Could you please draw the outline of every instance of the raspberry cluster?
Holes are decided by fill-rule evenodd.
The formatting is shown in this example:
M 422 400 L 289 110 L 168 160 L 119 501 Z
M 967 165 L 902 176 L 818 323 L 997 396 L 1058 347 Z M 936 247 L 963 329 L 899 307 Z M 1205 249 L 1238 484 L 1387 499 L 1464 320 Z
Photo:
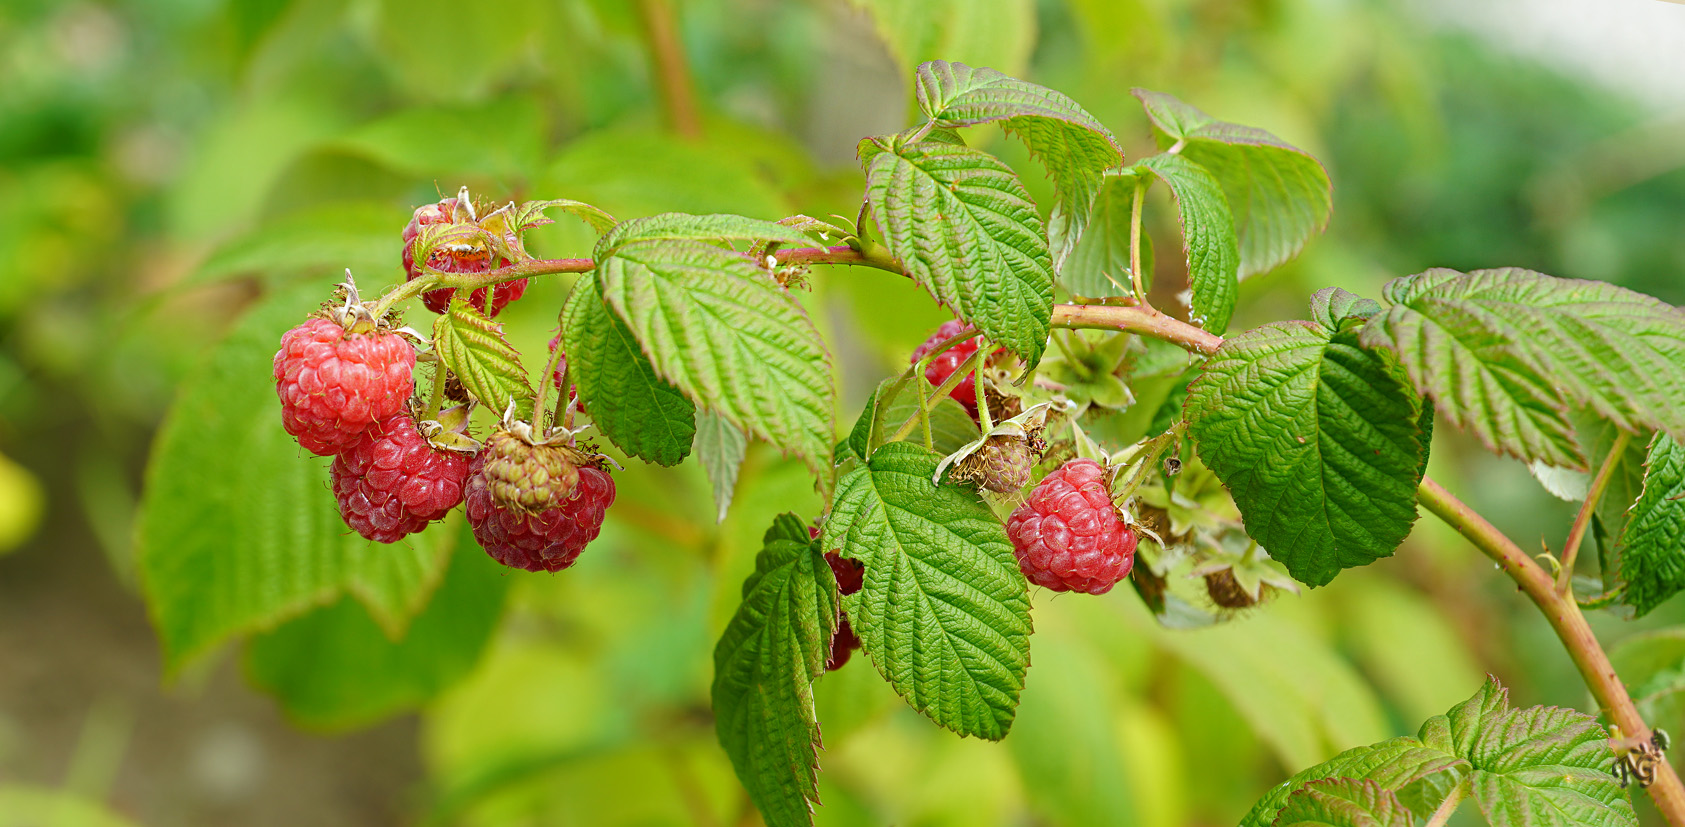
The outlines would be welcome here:
M 536 439 L 526 423 L 507 423 L 482 446 L 467 435 L 468 413 L 475 401 L 441 361 L 436 368 L 434 397 L 466 404 L 418 419 L 415 374 L 417 348 L 387 320 L 374 318 L 380 307 L 360 302 L 354 284 L 345 284 L 344 307 L 318 312 L 284 334 L 272 366 L 285 430 L 315 455 L 332 457 L 331 486 L 342 520 L 362 537 L 382 543 L 400 542 L 463 503 L 477 539 L 491 556 L 507 565 L 534 571 L 556 571 L 571 565 L 586 545 L 597 536 L 616 491 L 599 455 L 573 448 L 571 433 L 560 430 Z M 518 256 L 522 248 L 505 215 L 497 222 L 479 218 L 464 199 L 449 198 L 416 209 L 404 233 L 404 264 L 410 280 L 422 275 L 415 261 L 416 240 L 425 226 L 473 224 L 485 232 L 505 232 L 496 249 Z M 509 263 L 490 251 L 484 235 L 467 234 L 468 243 L 440 243 L 428 258 L 428 265 L 445 272 L 483 272 Z M 471 303 L 493 316 L 525 290 L 524 279 L 472 292 Z M 453 290 L 427 292 L 423 298 L 431 310 L 444 312 Z M 560 385 L 562 369 L 552 379 Z
M 1105 593 L 1130 573 L 1138 538 L 1118 514 L 1105 480 L 1106 470 L 1091 459 L 1073 459 L 1051 473 L 1034 488 L 1027 501 L 1011 514 L 1006 527 L 1022 572 L 1033 583 L 1055 591 L 1079 591 L 1097 595 Z
M 415 259 L 415 242 L 424 226 L 473 223 L 468 206 L 457 197 L 446 197 L 436 203 L 416 208 L 410 221 L 404 229 L 402 259 L 408 281 L 423 274 Z M 465 243 L 440 245 L 431 252 L 426 262 L 428 266 L 446 273 L 480 273 L 507 266 L 508 259 L 497 256 L 480 240 Z M 477 309 L 493 318 L 510 303 L 524 295 L 527 285 L 525 278 L 499 284 L 490 289 L 490 306 L 487 305 L 488 288 L 477 288 L 470 294 L 469 303 Z M 423 293 L 423 304 L 434 313 L 445 313 L 454 289 L 438 289 Z

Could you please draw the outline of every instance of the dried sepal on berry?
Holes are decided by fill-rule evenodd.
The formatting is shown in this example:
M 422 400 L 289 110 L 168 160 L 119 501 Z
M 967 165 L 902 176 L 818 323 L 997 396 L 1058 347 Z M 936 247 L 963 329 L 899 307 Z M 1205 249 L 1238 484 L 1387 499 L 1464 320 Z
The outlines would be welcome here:
M 978 439 L 962 447 L 939 462 L 932 482 L 939 484 L 943 474 L 951 467 L 950 480 L 957 483 L 975 486 L 998 493 L 1016 492 L 1029 482 L 1036 463 L 1048 446 L 1042 435 L 1051 404 L 1044 402 L 1033 406 L 1017 416 L 1000 423 Z

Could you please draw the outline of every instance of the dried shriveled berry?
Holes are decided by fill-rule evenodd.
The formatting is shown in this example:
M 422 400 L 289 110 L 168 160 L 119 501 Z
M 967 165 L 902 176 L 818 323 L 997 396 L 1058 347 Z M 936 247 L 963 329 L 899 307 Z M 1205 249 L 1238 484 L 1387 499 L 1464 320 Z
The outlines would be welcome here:
M 281 402 L 284 428 L 308 450 L 323 457 L 337 454 L 355 442 L 370 425 L 403 410 L 414 391 L 415 349 L 399 334 L 372 329 L 367 332 L 352 332 L 338 322 L 322 317 L 313 317 L 284 334 L 273 362 L 273 375 Z
M 408 281 L 422 275 L 414 256 L 414 242 L 423 226 L 441 224 L 468 223 L 469 219 L 457 198 L 451 197 L 416 209 L 404 230 L 402 258 Z M 509 265 L 509 260 L 494 255 L 483 243 L 468 243 L 435 248 L 426 263 L 437 270 L 449 273 L 481 273 Z M 487 306 L 488 287 L 473 290 L 468 301 L 473 307 L 494 318 L 510 303 L 524 295 L 527 285 L 526 278 L 501 283 L 490 289 L 491 305 Z M 423 293 L 423 304 L 434 313 L 444 313 L 455 290 L 439 289 Z
M 1032 582 L 1056 591 L 1079 591 L 1095 594 L 1105 593 L 1130 573 L 1137 544 L 1137 534 L 1124 523 L 1113 504 L 1105 479 L 1105 469 L 1091 459 L 1074 459 L 1048 475 L 1035 487 L 1027 501 L 1010 515 L 1007 527 L 1022 572 Z
M 332 486 L 343 520 L 366 539 L 389 543 L 425 529 L 429 522 L 440 519 L 464 499 L 464 486 L 471 462 L 468 457 L 433 447 L 418 431 L 414 421 L 408 414 L 396 414 L 371 426 L 360 439 L 336 457 L 331 467 Z

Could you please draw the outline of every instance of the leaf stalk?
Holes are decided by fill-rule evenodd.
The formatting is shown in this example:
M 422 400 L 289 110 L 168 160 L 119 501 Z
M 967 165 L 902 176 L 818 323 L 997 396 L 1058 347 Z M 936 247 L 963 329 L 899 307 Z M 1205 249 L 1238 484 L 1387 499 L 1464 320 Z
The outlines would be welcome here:
M 1577 552 L 1591 523 L 1591 519 L 1612 478 L 1614 470 L 1626 451 L 1631 435 L 1623 431 L 1618 435 L 1592 483 L 1573 524 L 1564 545 L 1557 581 L 1557 591 L 1564 595 L 1572 595 L 1572 580 Z

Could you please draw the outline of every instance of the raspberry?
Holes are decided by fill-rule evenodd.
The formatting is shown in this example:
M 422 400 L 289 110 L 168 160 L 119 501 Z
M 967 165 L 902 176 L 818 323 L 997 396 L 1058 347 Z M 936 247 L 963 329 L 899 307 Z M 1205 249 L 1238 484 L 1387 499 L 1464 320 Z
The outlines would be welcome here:
M 494 503 L 502 509 L 528 514 L 536 514 L 549 508 L 550 504 L 568 499 L 581 478 L 578 465 L 589 459 L 572 448 L 558 445 L 535 444 L 508 431 L 500 430 L 486 441 L 483 453 L 483 474 Z
M 615 501 L 615 487 L 609 475 L 596 467 L 582 466 L 578 468 L 579 479 L 570 497 L 536 514 L 527 514 L 499 507 L 493 498 L 484 473 L 484 454 L 473 461 L 465 491 L 467 516 L 476 538 L 489 555 L 504 565 L 531 571 L 559 571 L 573 564 L 586 545 L 598 536 L 607 508 Z
M 1007 527 L 1022 572 L 1032 582 L 1055 591 L 1078 591 L 1103 595 L 1130 573 L 1138 536 L 1122 520 L 1112 502 L 1105 480 L 1105 469 L 1091 459 L 1073 459 L 1051 473 L 1038 484 L 1027 501 L 1009 516 Z
M 988 437 L 978 451 L 965 457 L 954 466 L 950 479 L 958 483 L 976 485 L 993 492 L 1002 493 L 1016 492 L 1029 482 L 1036 461 L 1045 445 L 1039 438 L 1033 440 L 1008 434 L 995 434 Z
M 858 592 L 863 587 L 864 565 L 857 561 L 842 558 L 838 552 L 826 552 L 824 556 L 832 570 L 841 594 L 846 595 Z M 861 646 L 861 641 L 853 631 L 845 613 L 841 613 L 837 630 L 831 642 L 831 649 L 826 666 L 827 671 L 834 671 L 846 663 L 854 650 Z M 811 530 L 812 536 L 817 537 L 817 528 Z
M 334 460 L 331 469 L 332 484 L 342 519 L 365 538 L 389 544 L 426 528 L 430 521 L 439 519 L 463 500 L 463 487 L 469 472 L 470 460 L 462 455 L 434 448 L 418 431 L 412 417 L 400 412 L 375 424 Z
M 979 348 L 979 341 L 974 337 L 954 346 L 932 360 L 925 372 L 926 379 L 934 386 L 940 386 Z M 933 351 L 942 343 L 958 335 L 973 330 L 970 326 L 956 319 L 945 323 L 912 353 L 909 364 L 915 364 Z M 963 405 L 976 417 L 975 371 L 952 389 L 950 396 Z
M 404 230 L 402 258 L 408 281 L 421 275 L 414 259 L 413 243 L 423 226 L 456 223 L 457 198 L 451 197 L 416 209 Z M 498 257 L 494 268 L 492 252 L 477 245 L 461 250 L 434 249 L 427 262 L 437 270 L 454 273 L 478 273 L 509 265 L 509 260 Z M 498 315 L 508 304 L 524 295 L 527 285 L 526 278 L 495 285 L 491 290 L 491 308 L 486 308 L 487 288 L 476 289 L 470 294 L 469 303 L 492 318 Z M 423 304 L 434 313 L 444 313 L 455 290 L 439 289 L 426 292 L 423 296 Z
M 414 391 L 415 350 L 402 336 L 377 330 L 358 334 L 327 318 L 313 317 L 284 334 L 273 362 L 273 374 L 281 402 L 284 428 L 308 450 L 323 457 L 336 454 L 350 446 L 371 424 L 401 411 Z

